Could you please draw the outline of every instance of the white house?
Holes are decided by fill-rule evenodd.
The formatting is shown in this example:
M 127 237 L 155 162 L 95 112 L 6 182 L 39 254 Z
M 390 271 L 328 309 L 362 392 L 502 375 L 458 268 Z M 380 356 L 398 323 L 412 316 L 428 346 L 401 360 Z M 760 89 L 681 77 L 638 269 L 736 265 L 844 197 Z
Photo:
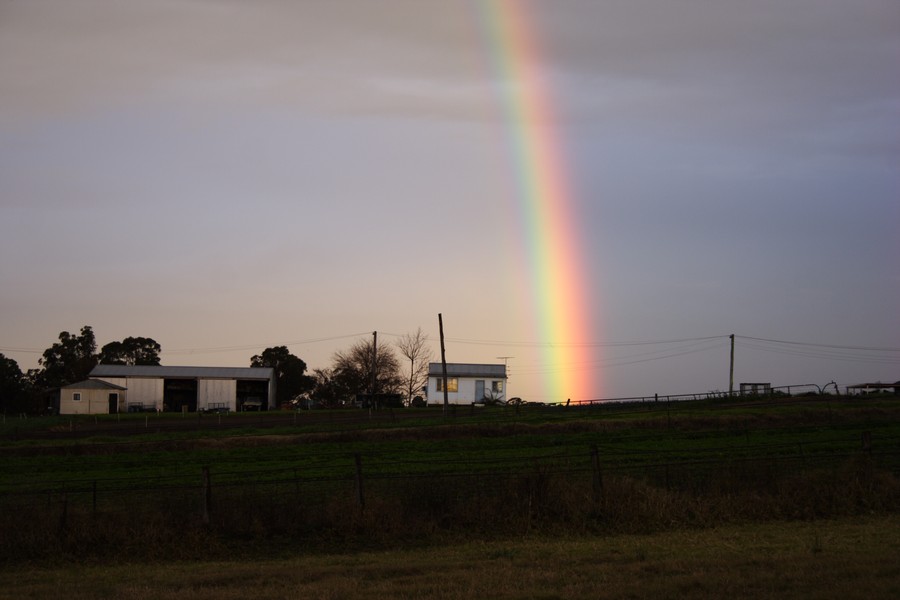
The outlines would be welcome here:
M 275 408 L 276 394 L 274 368 L 264 368 L 104 365 L 96 365 L 89 375 L 90 379 L 108 383 L 127 390 L 127 403 L 119 406 L 119 411 L 140 411 L 144 410 L 186 412 L 217 410 L 237 411 L 248 410 L 265 410 Z M 61 402 L 60 413 L 64 409 Z
M 447 363 L 447 400 L 449 404 L 464 404 L 483 403 L 487 400 L 506 402 L 506 387 L 507 377 L 505 364 L 487 364 Z M 443 404 L 444 399 L 442 363 L 429 363 L 428 384 L 426 393 L 428 404 Z

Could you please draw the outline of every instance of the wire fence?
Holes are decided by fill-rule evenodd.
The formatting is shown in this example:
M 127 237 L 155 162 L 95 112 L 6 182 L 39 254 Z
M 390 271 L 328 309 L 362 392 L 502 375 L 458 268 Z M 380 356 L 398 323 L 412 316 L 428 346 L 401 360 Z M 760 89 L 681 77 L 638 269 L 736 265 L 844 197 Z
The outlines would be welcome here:
M 812 471 L 834 469 L 862 455 L 893 475 L 900 475 L 900 438 L 874 438 L 869 431 L 859 436 L 837 436 L 810 441 L 782 442 L 736 446 L 733 441 L 688 449 L 625 449 L 614 443 L 599 443 L 586 448 L 547 449 L 524 456 L 462 456 L 457 459 L 406 458 L 384 454 L 344 454 L 341 461 L 330 457 L 320 466 L 313 457 L 297 461 L 296 466 L 249 467 L 235 463 L 197 465 L 188 470 L 151 476 L 78 478 L 10 483 L 0 486 L 0 508 L 8 513 L 28 507 L 44 507 L 49 513 L 75 509 L 96 514 L 163 511 L 208 521 L 222 506 L 233 512 L 240 505 L 247 514 L 264 513 L 274 507 L 301 506 L 306 510 L 324 511 L 331 502 L 365 509 L 367 498 L 396 496 L 396 490 L 415 487 L 420 495 L 431 486 L 451 489 L 454 495 L 477 489 L 481 495 L 506 490 L 511 482 L 540 475 L 592 487 L 605 477 L 620 476 L 644 481 L 670 489 L 701 489 L 725 480 L 736 486 L 735 473 L 750 475 L 745 484 L 749 489 L 760 483 L 759 474 L 765 471 L 765 482 Z
M 145 560 L 226 556 L 247 547 L 266 548 L 272 544 L 325 548 L 378 544 L 389 547 L 438 535 L 475 537 L 498 535 L 623 532 L 638 533 L 682 527 L 713 526 L 738 520 L 811 519 L 900 511 L 900 440 L 865 437 L 824 444 L 772 444 L 747 448 L 708 448 L 691 451 L 634 451 L 603 445 L 547 451 L 525 458 L 489 457 L 434 461 L 349 452 L 327 470 L 300 461 L 296 466 L 245 469 L 229 464 L 196 465 L 188 472 L 147 476 L 50 480 L 0 486 L 0 563 L 53 560 L 63 556 L 79 560 Z
M 846 423 L 839 408 L 855 401 L 833 395 L 806 406 L 801 398 L 756 396 L 698 407 L 671 397 L 577 406 L 522 406 L 522 419 L 514 408 L 453 407 L 440 419 L 433 413 L 408 444 L 379 443 L 405 439 L 404 427 L 393 427 L 394 422 L 426 414 L 413 409 L 228 415 L 102 417 L 86 416 L 53 424 L 57 444 L 6 444 L 0 478 L 0 561 L 53 557 L 61 552 L 90 556 L 197 554 L 217 540 L 270 540 L 285 537 L 304 540 L 365 539 L 405 540 L 447 531 L 517 534 L 534 530 L 592 531 L 596 529 L 641 532 L 684 524 L 714 525 L 734 519 L 811 518 L 900 510 L 900 438 L 887 410 L 871 406 Z M 296 427 L 300 436 L 229 436 L 229 452 L 218 452 L 220 438 L 195 436 L 193 429 Z M 758 407 L 768 402 L 798 404 L 786 410 L 792 417 L 778 426 L 743 406 Z M 120 435 L 133 429 L 165 434 L 121 441 Z M 23 438 L 40 439 L 43 430 L 22 432 Z M 630 427 L 632 414 L 641 416 L 641 428 Z M 465 428 L 442 427 L 456 418 Z M 100 439 L 100 444 L 82 442 L 82 436 Z M 602 419 L 582 419 L 586 410 Z M 279 438 L 269 445 L 256 438 Z M 423 434 L 434 444 L 420 445 Z M 96 454 L 85 462 L 81 454 Z

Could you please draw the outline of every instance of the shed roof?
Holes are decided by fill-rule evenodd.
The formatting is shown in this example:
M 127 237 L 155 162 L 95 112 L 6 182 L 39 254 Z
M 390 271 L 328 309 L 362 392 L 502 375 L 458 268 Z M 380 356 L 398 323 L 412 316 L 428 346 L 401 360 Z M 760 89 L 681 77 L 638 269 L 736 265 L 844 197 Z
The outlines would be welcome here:
M 893 383 L 883 383 L 879 382 L 873 383 L 865 383 L 846 386 L 849 388 L 852 389 L 884 389 L 895 388 L 900 387 L 900 381 Z
M 502 364 L 484 364 L 462 363 L 447 363 L 447 375 L 455 377 L 485 377 L 506 379 L 506 365 Z M 429 377 L 442 377 L 442 363 L 429 363 Z
M 127 388 L 101 380 L 94 379 L 90 379 L 70 384 L 62 387 L 62 389 L 103 389 L 126 390 Z
M 89 377 L 177 378 L 230 379 L 269 380 L 274 378 L 274 368 L 236 367 L 200 367 L 188 366 L 108 365 L 102 364 L 97 366 L 90 372 Z

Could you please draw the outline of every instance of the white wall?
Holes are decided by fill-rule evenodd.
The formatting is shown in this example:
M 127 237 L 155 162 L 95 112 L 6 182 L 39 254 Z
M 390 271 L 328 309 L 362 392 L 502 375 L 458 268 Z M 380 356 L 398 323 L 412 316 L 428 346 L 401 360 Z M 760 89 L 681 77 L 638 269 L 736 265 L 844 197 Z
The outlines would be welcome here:
M 105 377 L 103 378 L 96 378 L 107 382 L 127 388 L 128 395 L 126 405 L 122 407 L 120 402 L 120 410 L 125 413 L 128 409 L 127 404 L 139 404 L 145 407 L 154 407 L 158 410 L 162 409 L 164 394 L 164 380 L 152 378 L 115 378 Z
M 164 378 L 135 378 L 97 377 L 97 379 L 127 388 L 128 394 L 127 404 L 140 404 L 145 407 L 154 407 L 158 410 L 162 410 L 164 398 Z M 204 410 L 211 403 L 226 402 L 230 411 L 236 411 L 237 381 L 230 379 L 199 379 L 197 393 L 197 410 Z M 273 378 L 269 385 L 269 408 L 276 408 L 276 386 Z M 128 409 L 120 399 L 120 410 L 125 413 Z
M 225 403 L 230 411 L 236 411 L 236 380 L 198 379 L 197 402 L 197 410 L 201 411 L 207 409 L 210 403 Z
M 64 388 L 60 390 L 60 414 L 109 414 L 109 394 L 113 393 L 118 394 L 120 410 L 125 396 L 125 390 Z M 75 401 L 74 397 L 76 393 L 80 394 L 81 400 Z
M 499 381 L 499 379 L 494 379 L 487 377 L 457 377 L 458 383 L 458 392 L 447 392 L 448 404 L 471 404 L 474 402 L 481 402 L 482 398 L 475 398 L 476 386 L 476 381 L 484 381 L 486 395 L 490 396 L 493 381 Z M 443 391 L 438 391 L 438 382 L 442 379 L 439 377 L 429 377 L 427 399 L 429 404 L 443 404 Z M 505 387 L 506 383 L 504 380 L 504 391 L 499 398 L 504 400 L 507 398 Z M 453 378 L 448 376 L 449 379 Z

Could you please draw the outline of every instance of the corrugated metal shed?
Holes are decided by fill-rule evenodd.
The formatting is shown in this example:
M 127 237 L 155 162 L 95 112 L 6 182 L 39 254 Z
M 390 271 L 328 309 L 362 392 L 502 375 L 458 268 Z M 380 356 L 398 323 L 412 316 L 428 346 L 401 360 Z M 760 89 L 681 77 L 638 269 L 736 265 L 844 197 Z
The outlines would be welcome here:
M 506 366 L 503 364 L 482 364 L 460 363 L 447 363 L 447 373 L 448 377 L 473 377 L 498 378 L 506 379 Z M 429 377 L 442 377 L 443 375 L 441 363 L 429 363 Z
M 112 377 L 125 378 L 130 377 L 167 378 L 228 379 L 259 380 L 272 380 L 274 376 L 274 369 L 270 368 L 212 367 L 170 366 L 140 366 L 118 365 L 101 365 L 96 366 L 90 373 L 89 377 Z

